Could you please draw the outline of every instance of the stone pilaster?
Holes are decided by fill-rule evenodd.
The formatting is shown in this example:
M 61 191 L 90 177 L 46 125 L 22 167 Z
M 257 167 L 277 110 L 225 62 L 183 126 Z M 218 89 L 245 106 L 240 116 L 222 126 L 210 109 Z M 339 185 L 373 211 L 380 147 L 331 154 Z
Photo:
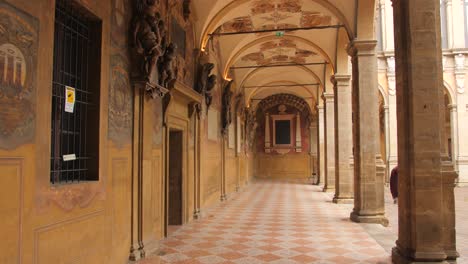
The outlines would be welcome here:
M 325 107 L 324 116 L 325 117 L 324 124 L 325 129 L 324 133 L 325 137 L 325 174 L 324 185 L 323 192 L 333 192 L 335 189 L 335 133 L 335 124 L 334 120 L 335 116 L 335 108 L 334 97 L 333 93 L 324 93 L 323 98 L 325 103 Z
M 443 99 L 441 36 L 440 31 L 440 0 L 411 1 L 393 0 L 394 9 L 396 62 L 397 68 L 398 142 L 399 178 L 399 230 L 397 243 L 392 252 L 393 263 L 419 263 L 423 262 L 442 263 L 456 259 L 458 255 L 455 245 L 455 214 L 453 189 L 456 174 L 451 163 L 445 160 L 442 123 L 445 115 L 444 110 L 440 103 Z
M 349 132 L 352 131 L 352 90 L 350 81 L 351 75 L 339 75 L 337 74 L 331 78 L 334 85 L 335 107 L 335 176 L 336 180 L 335 185 L 335 195 L 333 201 L 335 203 L 352 203 L 354 195 L 354 178 L 352 163 L 353 156 L 352 151 L 353 148 L 352 133 Z
M 350 216 L 351 220 L 356 222 L 388 224 L 388 220 L 385 218 L 384 199 L 384 173 L 380 171 L 385 169 L 380 153 L 378 130 L 379 122 L 377 68 L 377 60 L 375 50 L 377 41 L 373 40 L 358 40 L 356 39 L 349 44 L 348 52 L 352 58 L 353 70 L 352 106 L 353 110 L 354 177 L 354 209 Z
M 314 179 L 313 183 L 317 183 L 318 179 L 317 180 L 318 175 L 317 162 L 318 144 L 317 137 L 318 139 L 318 135 L 317 124 L 314 122 L 312 122 L 309 127 L 310 148 L 309 152 L 310 158 L 310 169 L 311 173 L 310 178 Z
M 317 114 L 318 112 L 317 119 L 318 131 L 317 136 L 318 136 L 317 140 L 318 144 L 317 143 L 318 153 L 317 157 L 318 159 L 318 178 L 317 185 L 320 185 L 324 183 L 325 175 L 325 141 L 324 128 L 325 130 L 324 121 L 324 108 L 322 105 L 318 105 L 320 106 L 317 106 Z

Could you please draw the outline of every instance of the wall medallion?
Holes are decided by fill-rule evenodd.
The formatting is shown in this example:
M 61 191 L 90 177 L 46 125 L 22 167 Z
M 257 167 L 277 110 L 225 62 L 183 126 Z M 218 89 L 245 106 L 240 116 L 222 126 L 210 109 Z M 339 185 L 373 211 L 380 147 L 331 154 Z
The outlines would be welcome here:
M 32 142 L 35 133 L 36 107 L 35 99 L 36 87 L 36 72 L 38 41 L 38 23 L 37 19 L 6 3 L 0 1 L 0 149 L 13 149 L 23 144 Z

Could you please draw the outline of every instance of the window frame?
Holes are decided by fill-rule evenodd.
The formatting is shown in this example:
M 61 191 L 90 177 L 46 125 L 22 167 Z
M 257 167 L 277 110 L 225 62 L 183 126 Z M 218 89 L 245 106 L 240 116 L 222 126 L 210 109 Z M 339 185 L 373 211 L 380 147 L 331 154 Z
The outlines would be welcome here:
M 293 114 L 285 114 L 283 115 L 272 115 L 271 118 L 273 134 L 272 142 L 273 148 L 294 148 L 295 146 L 295 139 L 294 141 L 295 136 L 294 131 L 295 123 L 295 115 Z M 286 120 L 290 122 L 290 144 L 277 144 L 276 139 L 276 121 L 283 121 Z
M 52 69 L 53 73 L 51 100 L 50 168 L 49 180 L 52 185 L 69 184 L 94 181 L 99 181 L 100 147 L 100 130 L 101 98 L 102 94 L 101 83 L 102 45 L 102 20 L 74 0 L 57 0 L 55 6 L 54 36 L 53 61 Z M 65 113 L 65 95 L 64 91 L 66 86 L 75 88 L 75 100 L 73 113 Z M 75 154 L 77 160 L 65 161 L 64 155 Z M 67 128 L 63 125 L 65 118 L 67 122 Z M 67 62 L 71 66 L 66 66 Z

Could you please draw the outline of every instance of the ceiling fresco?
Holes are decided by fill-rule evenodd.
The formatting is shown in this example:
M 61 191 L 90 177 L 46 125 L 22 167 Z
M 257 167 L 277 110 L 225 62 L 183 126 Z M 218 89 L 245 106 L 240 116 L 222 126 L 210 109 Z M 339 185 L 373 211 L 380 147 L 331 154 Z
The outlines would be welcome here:
M 296 41 L 289 39 L 279 39 L 277 40 L 265 42 L 255 47 L 257 50 L 250 52 L 240 58 L 242 62 L 250 62 L 257 65 L 265 65 L 275 63 L 296 63 L 300 64 L 305 63 L 309 61 L 318 55 L 316 52 L 312 51 L 306 47 L 302 47 Z
M 241 32 L 257 30 L 263 30 L 282 29 L 303 27 L 326 26 L 331 25 L 337 22 L 329 15 L 324 14 L 316 10 L 307 10 L 304 6 L 302 0 L 257 0 L 249 3 L 248 7 L 249 15 L 235 18 L 225 23 L 220 27 L 218 32 L 222 33 Z

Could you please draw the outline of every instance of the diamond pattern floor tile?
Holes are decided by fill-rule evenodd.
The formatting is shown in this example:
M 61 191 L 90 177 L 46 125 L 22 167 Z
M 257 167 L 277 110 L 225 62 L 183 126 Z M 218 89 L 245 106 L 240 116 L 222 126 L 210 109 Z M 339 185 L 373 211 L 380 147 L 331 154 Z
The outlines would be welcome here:
M 338 205 L 330 203 L 333 194 L 323 193 L 320 187 L 293 182 L 258 181 L 241 193 L 233 195 L 230 200 L 206 212 L 206 217 L 184 226 L 171 228 L 171 235 L 161 242 L 161 256 L 150 256 L 137 264 L 164 264 L 168 263 L 193 264 L 259 264 L 263 263 L 284 264 L 301 264 L 318 263 L 322 264 L 355 263 L 384 264 L 391 263 L 390 251 L 396 239 L 397 227 L 397 206 L 393 204 L 390 195 L 386 192 L 386 212 L 391 224 L 387 229 L 380 226 L 356 224 L 349 221 L 349 214 L 353 205 Z M 468 225 L 464 225 L 459 222 L 468 217 L 468 188 L 456 188 L 457 222 L 457 247 L 462 256 L 457 263 L 468 263 L 466 256 L 468 252 Z M 381 230 L 377 237 L 371 229 Z M 386 244 L 382 241 L 387 240 L 391 242 Z

